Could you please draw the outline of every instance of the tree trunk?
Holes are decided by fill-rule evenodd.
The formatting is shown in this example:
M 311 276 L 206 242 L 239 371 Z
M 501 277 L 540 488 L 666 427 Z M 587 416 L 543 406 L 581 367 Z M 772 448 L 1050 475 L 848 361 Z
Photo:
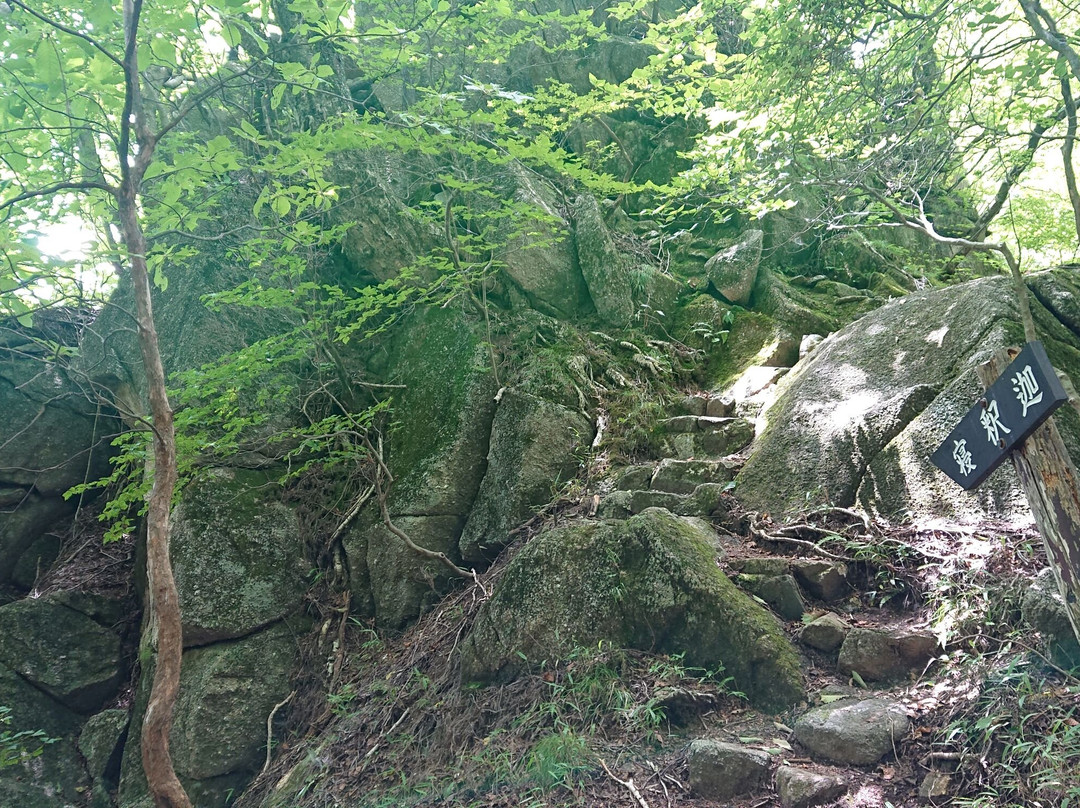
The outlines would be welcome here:
M 1012 460 L 1045 545 L 1048 561 L 1064 602 L 1066 611 L 1075 636 L 1080 642 L 1080 490 L 1077 471 L 1070 458 L 1052 417 L 1025 440 L 1021 446 L 1012 452 Z M 1003 350 L 997 351 L 989 361 L 977 368 L 978 376 L 986 388 L 998 378 L 1018 352 L 1011 348 L 1012 355 Z
M 145 239 L 138 216 L 134 189 L 124 186 L 119 197 L 119 211 L 135 293 L 138 337 L 148 388 L 154 437 L 153 485 L 149 495 L 147 521 L 147 569 L 150 616 L 147 629 L 152 639 L 156 636 L 156 661 L 149 702 L 142 726 L 141 747 L 144 770 L 157 808 L 191 808 L 191 804 L 174 771 L 169 748 L 169 736 L 179 685 L 182 650 L 181 618 L 178 595 L 169 555 L 171 503 L 177 480 L 175 437 L 172 410 L 167 397 L 165 377 L 152 310 L 149 273 L 147 268 Z

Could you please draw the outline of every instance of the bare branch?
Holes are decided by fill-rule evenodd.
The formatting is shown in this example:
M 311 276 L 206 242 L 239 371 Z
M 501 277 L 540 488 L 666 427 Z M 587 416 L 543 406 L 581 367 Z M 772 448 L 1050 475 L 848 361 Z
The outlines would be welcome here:
M 10 199 L 0 203 L 0 212 L 30 199 L 54 195 L 63 191 L 83 191 L 96 190 L 103 191 L 114 197 L 119 193 L 117 188 L 101 182 L 73 181 L 63 181 L 44 188 L 22 193 Z

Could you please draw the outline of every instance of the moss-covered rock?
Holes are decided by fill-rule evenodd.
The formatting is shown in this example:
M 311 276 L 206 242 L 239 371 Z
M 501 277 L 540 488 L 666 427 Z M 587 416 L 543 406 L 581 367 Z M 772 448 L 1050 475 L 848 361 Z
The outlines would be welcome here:
M 416 312 L 404 325 L 388 352 L 392 381 L 404 387 L 395 398 L 388 461 L 395 480 L 389 500 L 390 517 L 419 545 L 457 558 L 458 541 L 485 472 L 497 387 L 482 329 L 461 312 L 448 309 L 429 309 Z M 396 631 L 418 615 L 423 606 L 445 591 L 450 581 L 447 570 L 409 551 L 401 541 L 384 529 L 374 504 L 344 539 L 355 608 L 360 613 L 373 612 L 380 626 Z
M 93 712 L 115 693 L 124 673 L 121 657 L 121 643 L 118 635 L 85 615 L 47 598 L 20 600 L 0 608 L 0 662 L 30 683 L 44 691 L 71 710 L 83 713 Z
M 112 808 L 110 792 L 117 785 L 119 774 L 123 740 L 129 724 L 128 710 L 109 709 L 90 717 L 82 727 L 78 740 L 78 749 L 84 760 L 92 785 L 90 808 Z
M 355 530 L 363 535 L 351 537 L 346 544 L 351 571 L 361 566 L 353 561 L 354 555 L 362 546 L 365 553 L 363 564 L 371 573 L 367 580 L 377 626 L 382 630 L 399 631 L 445 594 L 453 580 L 441 562 L 422 558 L 407 547 L 399 537 L 392 534 L 378 519 L 371 516 L 362 521 Z M 457 559 L 457 540 L 461 533 L 463 521 L 458 515 L 442 516 L 402 516 L 393 518 L 393 524 L 419 546 Z M 362 577 L 353 588 L 354 597 L 364 598 Z
M 825 502 L 840 505 L 861 504 L 890 516 L 905 511 L 934 516 L 1023 514 L 1022 498 L 1015 497 L 1016 485 L 1001 470 L 975 494 L 963 492 L 929 464 L 928 456 L 980 393 L 972 369 L 991 349 L 1006 345 L 1018 336 L 1017 310 L 1008 278 L 982 279 L 946 289 L 922 292 L 891 302 L 829 337 L 785 379 L 781 396 L 766 414 L 768 425 L 738 479 L 735 495 L 747 508 L 778 514 Z
M 594 432 L 592 425 L 585 416 L 566 407 L 508 388 L 502 394 L 493 423 L 486 474 L 460 540 L 460 555 L 468 564 L 479 564 L 490 558 L 506 545 L 510 532 L 530 516 L 534 509 L 550 501 L 559 485 L 576 476 L 580 463 L 579 452 L 590 445 Z
M 814 297 L 786 282 L 784 278 L 765 265 L 759 269 L 750 301 L 755 310 L 768 315 L 784 325 L 790 334 L 796 337 L 813 333 L 826 334 L 835 330 L 841 322 L 834 311 L 823 310 L 821 295 Z
M 734 244 L 716 253 L 706 262 L 705 272 L 710 282 L 720 295 L 733 304 L 745 306 L 749 303 L 751 292 L 755 283 L 762 256 L 763 230 L 749 230 Z
M 524 295 L 530 306 L 550 315 L 571 319 L 592 310 L 592 302 L 578 263 L 570 226 L 561 211 L 563 205 L 555 188 L 539 175 L 532 174 L 519 164 L 511 164 L 499 190 L 505 197 L 532 208 L 532 215 L 518 216 L 513 223 L 513 231 L 502 255 L 503 272 Z
M 460 313 L 451 309 L 429 309 L 417 313 L 405 323 L 391 351 L 392 381 L 405 387 L 394 399 L 394 421 L 391 431 L 389 465 L 396 479 L 389 504 L 394 515 L 421 516 L 455 515 L 464 517 L 470 508 L 483 476 L 497 388 L 481 329 Z
M 289 694 L 291 674 L 297 662 L 296 632 L 304 628 L 281 624 L 247 637 L 186 651 L 183 656 L 180 688 L 170 740 L 174 769 L 192 800 L 200 808 L 225 808 L 260 769 L 266 750 L 266 720 L 275 706 Z M 118 803 L 125 808 L 148 808 L 152 805 L 141 763 L 141 744 L 137 733 L 131 733 L 124 749 Z M 145 710 L 154 668 L 152 662 L 143 668 L 136 696 L 133 725 L 140 726 Z
M 617 327 L 627 327 L 635 313 L 629 259 L 617 250 L 595 197 L 589 194 L 582 194 L 574 203 L 573 212 L 576 250 L 580 269 L 599 317 L 607 324 Z
M 769 711 L 785 710 L 803 696 L 798 656 L 772 616 L 736 588 L 715 565 L 715 553 L 699 521 L 681 519 L 662 509 L 650 509 L 622 523 L 584 522 L 546 532 L 532 540 L 513 560 L 463 643 L 462 668 L 464 678 L 482 681 L 510 679 L 524 668 L 554 657 L 564 657 L 579 647 L 593 647 L 601 640 L 620 646 L 669 653 L 685 653 L 685 664 L 715 669 L 721 666 L 756 706 Z
M 187 489 L 174 513 L 171 552 L 183 616 L 185 645 L 194 645 L 243 636 L 281 618 L 299 607 L 307 587 L 308 569 L 297 516 L 292 509 L 280 501 L 281 488 L 263 472 L 238 469 L 213 469 Z

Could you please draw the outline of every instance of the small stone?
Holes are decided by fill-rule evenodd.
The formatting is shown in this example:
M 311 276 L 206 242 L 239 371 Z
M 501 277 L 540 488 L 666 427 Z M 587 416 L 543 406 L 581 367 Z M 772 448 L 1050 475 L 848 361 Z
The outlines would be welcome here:
M 685 396 L 678 401 L 676 405 L 676 409 L 680 415 L 698 416 L 707 415 L 706 410 L 708 399 L 702 395 L 698 394 Z
M 770 757 L 766 752 L 750 749 L 739 745 L 704 739 L 692 741 L 689 747 L 689 778 L 691 790 L 696 794 L 706 799 L 717 800 L 726 799 L 758 790 L 763 784 L 768 773 Z
M 734 471 L 718 461 L 664 459 L 656 469 L 649 486 L 636 486 L 640 488 L 649 487 L 654 490 L 685 494 L 690 494 L 702 483 L 727 483 L 734 477 Z
M 926 800 L 930 800 L 939 799 L 948 795 L 949 789 L 951 785 L 951 777 L 948 773 L 931 769 L 924 778 L 920 785 L 918 793 L 920 798 Z
M 940 651 L 940 643 L 937 637 L 927 631 L 911 630 L 900 630 L 894 633 L 894 639 L 898 653 L 901 659 L 909 669 L 921 668 Z
M 799 718 L 794 727 L 795 738 L 813 755 L 842 765 L 872 765 L 894 750 L 895 746 L 910 730 L 910 721 L 897 705 L 882 699 L 867 699 L 859 701 L 847 700 L 834 702 L 813 709 Z
M 825 775 L 786 765 L 778 768 L 776 778 L 776 787 L 783 808 L 809 808 L 831 802 L 839 798 L 847 790 L 847 783 L 844 778 L 834 775 Z
M 677 515 L 686 516 L 713 517 L 722 514 L 726 516 L 728 512 L 722 496 L 726 488 L 726 484 L 714 483 L 704 483 L 697 486 L 691 494 L 685 497 L 683 502 L 675 507 L 674 511 Z
M 844 620 L 834 613 L 826 613 L 805 626 L 798 637 L 804 645 L 826 652 L 832 652 L 841 647 L 851 627 Z
M 792 564 L 795 577 L 812 597 L 827 602 L 833 602 L 841 599 L 849 593 L 849 587 L 846 580 L 846 567 L 843 563 L 812 559 L 799 559 Z
M 676 434 L 691 433 L 697 431 L 699 416 L 686 415 L 684 416 L 678 416 L 662 420 L 660 423 L 661 428 L 670 434 Z
M 628 467 L 619 474 L 616 483 L 616 489 L 623 491 L 638 490 L 642 490 L 650 488 L 650 484 L 655 468 L 651 465 L 640 465 Z
M 788 574 L 773 576 L 741 574 L 736 579 L 738 584 L 770 605 L 785 620 L 797 620 L 805 613 L 805 606 L 794 578 Z
M 937 641 L 930 633 L 915 631 L 891 632 L 878 629 L 857 629 L 850 630 L 839 652 L 838 665 L 843 673 L 857 672 L 865 681 L 883 681 L 902 677 L 911 671 L 924 665 L 931 659 L 937 648 Z
M 687 499 L 681 495 L 668 492 L 647 490 L 630 492 L 631 496 L 629 506 L 631 512 L 636 515 L 649 508 L 656 507 L 664 508 L 673 511 Z
M 731 563 L 732 568 L 744 573 L 755 575 L 771 575 L 771 576 L 788 574 L 790 570 L 789 559 L 781 557 L 752 557 L 741 559 L 733 559 Z
M 597 516 L 602 519 L 625 519 L 632 515 L 631 502 L 633 492 L 618 490 L 609 494 L 602 499 L 597 512 Z
M 705 411 L 703 414 L 710 417 L 729 417 L 734 413 L 735 407 L 735 401 L 733 397 L 729 395 L 722 395 L 724 396 L 710 397 L 707 402 Z

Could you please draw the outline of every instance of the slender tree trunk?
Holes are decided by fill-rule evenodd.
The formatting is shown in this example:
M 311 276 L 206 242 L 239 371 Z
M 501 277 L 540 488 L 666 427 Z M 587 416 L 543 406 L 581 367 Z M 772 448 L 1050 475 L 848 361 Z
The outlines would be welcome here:
M 148 501 L 146 548 L 149 602 L 149 618 L 146 629 L 156 650 L 155 670 L 141 734 L 142 765 L 156 808 L 191 808 L 190 801 L 175 772 L 169 747 L 174 708 L 178 693 L 183 645 L 179 598 L 170 560 L 170 512 L 178 475 L 173 414 L 167 395 L 166 380 L 153 313 L 145 236 L 139 217 L 138 203 L 142 179 L 158 144 L 143 109 L 138 61 L 138 33 L 143 0 L 123 0 L 125 51 L 122 62 L 125 76 L 125 101 L 119 140 L 122 181 L 116 197 L 135 297 L 138 337 L 150 403 L 154 450 L 153 482 Z M 137 150 L 130 145 L 134 133 Z
M 191 804 L 174 771 L 169 746 L 169 736 L 179 685 L 182 650 L 181 618 L 178 595 L 169 555 L 171 503 L 177 480 L 177 470 L 173 413 L 166 394 L 165 375 L 152 311 L 150 281 L 145 258 L 145 242 L 132 189 L 123 188 L 119 201 L 119 210 L 135 293 L 138 338 L 147 381 L 153 428 L 154 459 L 153 484 L 149 497 L 147 520 L 147 565 L 150 618 L 147 629 L 156 640 L 156 662 L 149 701 L 142 727 L 141 746 L 144 771 L 157 808 L 190 808 Z

